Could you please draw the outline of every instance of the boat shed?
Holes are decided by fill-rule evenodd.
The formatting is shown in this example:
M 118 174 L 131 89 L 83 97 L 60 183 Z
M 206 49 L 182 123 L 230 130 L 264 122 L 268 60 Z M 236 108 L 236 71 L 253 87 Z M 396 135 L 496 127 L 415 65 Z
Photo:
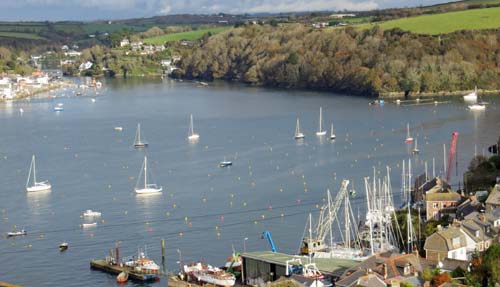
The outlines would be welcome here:
M 269 251 L 263 251 L 261 252 L 250 252 L 242 254 L 242 281 L 248 285 L 257 285 L 271 281 L 271 282 L 276 280 L 283 276 L 286 276 L 286 261 L 293 259 L 300 258 L 305 265 L 309 259 L 307 256 L 292 255 L 280 253 L 276 253 Z M 341 276 L 346 270 L 360 263 L 358 261 L 346 259 L 326 258 L 314 258 L 313 261 L 321 272 L 326 276 L 330 277 L 335 280 Z

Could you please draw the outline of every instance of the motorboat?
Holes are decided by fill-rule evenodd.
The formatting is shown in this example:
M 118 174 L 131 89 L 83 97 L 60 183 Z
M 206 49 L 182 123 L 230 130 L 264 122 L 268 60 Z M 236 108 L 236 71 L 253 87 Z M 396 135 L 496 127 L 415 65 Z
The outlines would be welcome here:
M 64 252 L 65 251 L 69 248 L 69 244 L 66 242 L 64 242 L 60 244 L 59 247 L 60 252 Z
M 94 223 L 85 223 L 81 224 L 81 227 L 84 228 L 96 227 L 97 226 L 97 222 L 92 222 Z
M 99 217 L 101 216 L 101 212 L 95 211 L 88 209 L 90 210 L 86 210 L 83 214 L 83 217 Z
M 235 275 L 231 273 L 225 271 L 217 267 L 216 267 L 199 262 L 188 265 L 184 265 L 184 272 L 200 282 L 204 282 L 210 284 L 218 286 L 234 286 L 236 279 Z
M 22 229 L 22 230 L 10 232 L 7 233 L 7 237 L 23 236 L 28 234 L 27 233 L 26 230 Z
M 224 160 L 219 163 L 219 167 L 223 168 L 224 167 L 232 166 L 232 162 L 227 160 L 224 157 Z

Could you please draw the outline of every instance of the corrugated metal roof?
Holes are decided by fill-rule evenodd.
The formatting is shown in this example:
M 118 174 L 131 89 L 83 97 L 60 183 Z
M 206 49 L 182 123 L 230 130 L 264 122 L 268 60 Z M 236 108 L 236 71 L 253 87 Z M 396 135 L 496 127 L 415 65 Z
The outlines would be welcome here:
M 313 261 L 321 272 L 330 274 L 336 276 L 340 276 L 348 269 L 358 264 L 358 261 L 344 259 L 340 259 L 332 258 L 334 259 L 324 258 L 313 258 Z M 250 252 L 242 254 L 242 257 L 248 258 L 265 262 L 279 265 L 286 266 L 286 261 L 296 258 L 300 258 L 304 264 L 308 262 L 308 256 L 296 256 L 287 254 L 279 253 L 274 253 L 270 251 L 262 251 L 260 252 Z

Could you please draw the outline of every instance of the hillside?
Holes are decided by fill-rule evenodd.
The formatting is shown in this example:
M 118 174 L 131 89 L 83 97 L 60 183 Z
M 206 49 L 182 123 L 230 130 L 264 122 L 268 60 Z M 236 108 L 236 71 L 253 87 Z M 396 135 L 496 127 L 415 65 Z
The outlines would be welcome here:
M 461 11 L 418 16 L 393 20 L 382 22 L 358 25 L 361 28 L 370 28 L 377 25 L 384 29 L 399 28 L 403 30 L 419 34 L 424 34 L 433 35 L 450 33 L 455 31 L 464 30 L 470 30 L 493 29 L 500 27 L 500 7 L 494 7 L 496 8 L 473 9 Z
M 192 41 L 200 39 L 204 35 L 208 33 L 212 35 L 216 34 L 225 30 L 229 29 L 231 27 L 216 27 L 218 28 L 204 29 L 196 30 L 192 31 L 176 33 L 168 34 L 156 37 L 148 38 L 143 40 L 144 43 L 151 44 L 163 44 L 168 42 L 186 40 Z
M 211 37 L 199 47 L 195 48 L 183 58 L 180 69 L 176 76 L 209 80 L 214 79 L 222 79 L 245 82 L 251 84 L 295 88 L 310 88 L 369 95 L 377 95 L 395 92 L 412 93 L 434 93 L 444 91 L 468 90 L 477 85 L 482 89 L 500 89 L 500 68 L 497 55 L 500 55 L 500 48 L 497 43 L 497 31 L 471 31 L 447 34 L 440 39 L 426 35 L 419 35 L 399 30 L 385 30 L 378 26 L 364 30 L 348 27 L 344 29 L 313 29 L 297 23 L 278 27 L 254 25 L 223 32 Z

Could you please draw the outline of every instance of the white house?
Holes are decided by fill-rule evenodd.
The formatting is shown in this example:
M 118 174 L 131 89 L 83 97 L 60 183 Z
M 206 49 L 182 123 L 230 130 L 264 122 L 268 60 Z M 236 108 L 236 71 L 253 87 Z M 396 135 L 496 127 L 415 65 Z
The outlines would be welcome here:
M 445 258 L 467 261 L 467 241 L 466 237 L 459 227 L 455 226 L 450 226 L 445 229 L 438 227 L 438 231 L 437 231 L 428 237 L 425 242 L 424 248 L 426 252 L 426 259 L 431 260 L 439 261 Z
M 72 50 L 69 51 L 64 53 L 66 57 L 67 56 L 72 57 L 77 57 L 81 56 L 82 53 L 78 51 Z
M 130 41 L 126 38 L 125 38 L 121 40 L 120 43 L 120 47 L 122 47 L 130 45 Z

